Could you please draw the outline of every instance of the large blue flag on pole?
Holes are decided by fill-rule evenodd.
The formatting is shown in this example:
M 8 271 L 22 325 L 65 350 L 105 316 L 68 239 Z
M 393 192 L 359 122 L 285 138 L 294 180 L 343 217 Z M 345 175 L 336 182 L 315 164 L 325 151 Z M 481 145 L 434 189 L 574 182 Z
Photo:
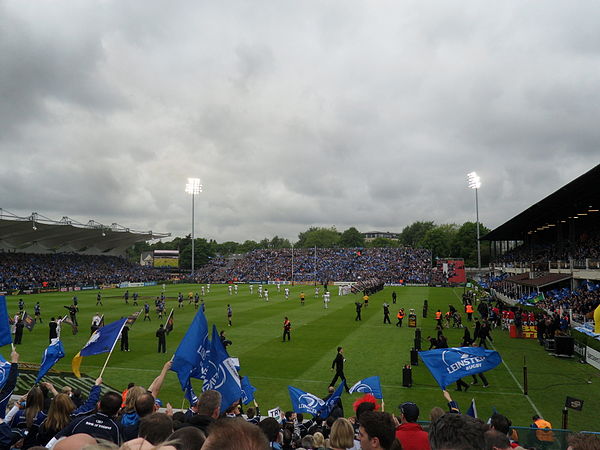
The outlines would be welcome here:
M 198 378 L 202 378 L 206 370 L 206 364 L 210 350 L 210 342 L 208 338 L 208 328 L 206 319 L 202 310 L 198 310 L 186 333 L 180 343 L 174 355 L 171 370 L 176 372 L 182 388 L 186 397 L 193 406 L 196 397 L 191 386 L 190 377 Z
M 490 370 L 499 365 L 502 360 L 498 352 L 478 347 L 461 347 L 457 348 L 445 348 L 419 352 L 421 358 L 435 379 L 442 389 L 461 378 L 465 376 L 473 375 Z
M 222 397 L 221 408 L 221 413 L 228 409 L 233 403 L 239 401 L 242 395 L 241 388 L 240 379 L 236 369 L 234 360 L 230 358 L 223 345 L 220 339 L 216 326 L 213 325 L 211 344 L 211 348 L 208 363 L 208 368 L 204 378 L 203 391 L 211 389 L 220 392 Z
M 360 380 L 352 386 L 349 390 L 350 394 L 357 392 L 362 393 L 368 393 L 372 394 L 375 398 L 379 399 L 383 398 L 380 380 L 380 376 L 373 376 Z
M 12 337 L 10 329 L 9 319 L 6 302 L 6 296 L 0 296 L 0 346 L 8 345 L 12 343 Z
M 81 376 L 80 371 L 80 367 L 83 357 L 109 352 L 111 352 L 115 345 L 128 318 L 122 318 L 103 327 L 95 331 L 91 336 L 86 344 L 78 354 L 72 359 L 72 368 L 73 372 L 78 378 Z
M 55 364 L 59 360 L 65 356 L 64 347 L 62 343 L 59 338 L 54 338 L 49 346 L 45 350 L 42 356 L 40 367 L 35 383 L 39 383 L 41 379 Z

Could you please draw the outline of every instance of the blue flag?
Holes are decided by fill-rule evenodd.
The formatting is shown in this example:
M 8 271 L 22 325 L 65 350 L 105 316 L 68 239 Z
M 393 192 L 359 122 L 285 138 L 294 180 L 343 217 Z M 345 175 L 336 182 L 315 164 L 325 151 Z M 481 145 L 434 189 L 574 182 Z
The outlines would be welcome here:
M 43 354 L 42 359 L 37 377 L 35 383 L 39 383 L 41 379 L 55 364 L 59 360 L 65 356 L 64 348 L 62 343 L 58 338 L 54 338 L 49 346 L 45 350 Z
M 435 379 L 442 389 L 461 378 L 465 376 L 473 375 L 490 370 L 499 365 L 502 360 L 498 352 L 478 347 L 462 347 L 458 348 L 445 348 L 419 352 L 421 358 Z
M 10 362 L 6 361 L 2 355 L 0 355 L 0 389 L 2 388 L 7 380 L 10 370 L 11 366 Z
M 191 386 L 190 377 L 199 378 L 203 378 L 203 374 L 206 370 L 206 363 L 210 349 L 210 343 L 208 337 L 208 331 L 207 322 L 202 310 L 198 310 L 184 337 L 181 341 L 175 353 L 172 365 L 171 370 L 176 372 L 182 389 L 186 394 L 186 398 L 191 402 L 196 397 Z
M 241 380 L 241 389 L 242 393 L 241 398 L 243 404 L 247 404 L 254 400 L 254 393 L 256 389 L 250 382 L 248 376 L 244 376 Z
M 229 356 L 222 344 L 216 326 L 213 325 L 211 345 L 207 369 L 203 386 L 203 391 L 211 389 L 220 392 L 222 397 L 221 408 L 221 413 L 228 409 L 233 403 L 239 401 L 242 395 L 239 376 L 235 367 L 235 362 Z
M 325 419 L 330 415 L 332 411 L 336 406 L 343 392 L 345 385 L 343 381 L 338 387 L 334 393 L 325 401 L 323 405 L 319 411 L 318 416 Z
M 314 395 L 291 386 L 288 386 L 288 389 L 292 405 L 293 412 L 308 413 L 318 415 L 325 403 L 325 401 Z M 342 382 L 340 386 L 345 385 Z
M 380 376 L 373 376 L 360 380 L 348 390 L 350 394 L 357 392 L 362 393 L 368 393 L 372 394 L 375 398 L 380 399 L 384 398 L 383 397 L 380 382 Z
M 474 418 L 478 418 L 477 407 L 476 409 L 475 399 L 473 398 L 469 407 L 466 414 Z
M 10 329 L 9 320 L 9 316 L 7 311 L 6 298 L 5 296 L 0 296 L 0 346 L 8 345 L 12 343 L 12 337 Z
M 116 343 L 127 320 L 127 318 L 123 318 L 96 330 L 91 336 L 86 344 L 78 354 L 72 359 L 72 368 L 75 375 L 79 378 L 80 376 L 80 367 L 83 357 L 88 356 L 95 355 L 112 351 Z
M 187 384 L 184 388 L 184 397 L 187 399 L 191 406 L 193 406 L 197 403 L 198 399 L 192 387 L 190 378 L 188 378 Z

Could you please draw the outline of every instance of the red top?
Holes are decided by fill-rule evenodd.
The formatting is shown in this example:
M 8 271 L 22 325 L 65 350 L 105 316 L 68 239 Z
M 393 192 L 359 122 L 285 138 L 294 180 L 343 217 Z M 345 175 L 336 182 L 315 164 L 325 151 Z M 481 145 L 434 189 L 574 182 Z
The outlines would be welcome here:
M 420 424 L 408 422 L 400 425 L 396 429 L 395 436 L 400 441 L 403 450 L 431 450 L 428 438 L 428 433 L 421 428 Z

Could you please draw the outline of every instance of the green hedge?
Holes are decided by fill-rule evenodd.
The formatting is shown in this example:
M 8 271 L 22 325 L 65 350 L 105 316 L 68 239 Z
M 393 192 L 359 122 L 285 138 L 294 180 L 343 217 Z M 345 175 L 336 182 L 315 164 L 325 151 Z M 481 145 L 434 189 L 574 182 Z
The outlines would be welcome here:
M 584 333 L 574 330 L 572 330 L 572 335 L 575 340 L 595 350 L 600 352 L 600 341 L 589 336 Z

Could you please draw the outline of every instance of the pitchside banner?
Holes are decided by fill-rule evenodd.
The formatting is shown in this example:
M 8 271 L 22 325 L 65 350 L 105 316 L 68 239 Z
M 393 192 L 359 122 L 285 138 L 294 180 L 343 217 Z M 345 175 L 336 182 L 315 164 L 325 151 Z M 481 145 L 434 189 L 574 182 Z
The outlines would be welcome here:
M 502 360 L 498 352 L 478 347 L 461 347 L 457 348 L 446 348 L 420 352 L 419 355 L 442 389 L 463 377 L 480 373 L 493 369 L 500 364 Z

